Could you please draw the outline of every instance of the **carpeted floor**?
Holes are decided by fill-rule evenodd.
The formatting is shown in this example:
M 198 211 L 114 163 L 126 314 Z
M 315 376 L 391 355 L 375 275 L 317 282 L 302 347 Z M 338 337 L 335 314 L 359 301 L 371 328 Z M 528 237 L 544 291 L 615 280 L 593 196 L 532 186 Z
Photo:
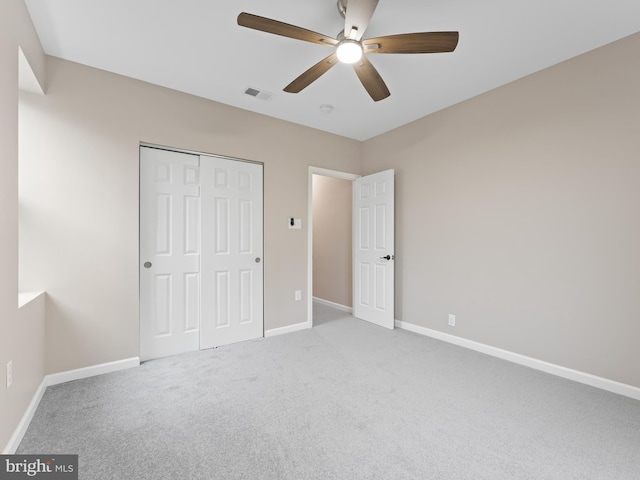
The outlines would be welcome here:
M 316 306 L 314 329 L 152 361 L 136 368 L 48 388 L 17 453 L 79 453 L 80 479 L 155 480 L 173 479 L 242 480 L 368 479 L 519 480 L 640 480 L 640 402 L 407 332 L 384 330 L 323 306 Z

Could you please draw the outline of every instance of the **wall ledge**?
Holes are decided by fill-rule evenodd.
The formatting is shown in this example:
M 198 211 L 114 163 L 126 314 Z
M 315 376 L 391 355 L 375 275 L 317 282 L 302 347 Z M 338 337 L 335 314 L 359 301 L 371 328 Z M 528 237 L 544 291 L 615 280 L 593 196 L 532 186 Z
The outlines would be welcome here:
M 19 292 L 18 297 L 18 308 L 21 308 L 27 305 L 39 297 L 45 295 L 46 291 L 39 291 L 37 292 Z
M 550 374 L 617 394 L 640 400 L 640 388 L 583 372 L 564 367 L 554 364 L 477 342 L 406 322 L 395 320 L 395 327 L 449 343 L 495 357 Z

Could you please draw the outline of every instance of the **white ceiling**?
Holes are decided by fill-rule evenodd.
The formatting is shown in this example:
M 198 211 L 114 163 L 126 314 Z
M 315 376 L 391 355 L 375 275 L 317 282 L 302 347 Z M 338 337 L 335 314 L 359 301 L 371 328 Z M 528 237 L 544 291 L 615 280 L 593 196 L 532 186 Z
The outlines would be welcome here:
M 454 53 L 413 55 L 368 55 L 391 91 L 391 97 L 376 103 L 371 100 L 350 66 L 341 63 L 297 95 L 281 91 L 290 81 L 331 52 L 327 47 L 239 27 L 235 19 L 243 11 L 296 25 L 334 37 L 344 26 L 333 0 L 25 0 L 46 54 L 52 55 L 245 109 L 359 140 L 365 140 L 446 107 L 595 48 L 640 31 L 640 0 L 381 0 L 364 38 L 402 33 L 455 30 L 461 32 L 458 47 Z M 265 101 L 243 94 L 248 86 L 275 94 L 271 100 Z M 323 113 L 319 108 L 326 103 L 335 107 L 331 113 Z

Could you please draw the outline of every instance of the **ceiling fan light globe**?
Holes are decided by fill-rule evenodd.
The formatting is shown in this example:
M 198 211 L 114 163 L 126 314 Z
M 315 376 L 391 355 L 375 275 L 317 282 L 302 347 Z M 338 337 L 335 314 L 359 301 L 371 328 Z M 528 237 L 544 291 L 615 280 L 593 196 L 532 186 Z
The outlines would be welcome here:
M 346 39 L 341 41 L 337 48 L 337 56 L 339 60 L 343 63 L 351 64 L 357 62 L 362 58 L 363 50 L 361 44 L 357 41 L 349 39 Z

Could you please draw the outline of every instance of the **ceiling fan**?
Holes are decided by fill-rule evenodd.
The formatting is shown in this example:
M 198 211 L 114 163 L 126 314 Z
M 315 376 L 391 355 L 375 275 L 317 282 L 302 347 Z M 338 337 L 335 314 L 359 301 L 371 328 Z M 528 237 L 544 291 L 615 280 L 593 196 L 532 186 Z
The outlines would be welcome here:
M 237 21 L 240 26 L 317 44 L 334 47 L 335 51 L 303 73 L 284 88 L 284 92 L 295 93 L 300 92 L 338 63 L 338 61 L 351 64 L 364 87 L 375 102 L 388 97 L 390 93 L 381 76 L 365 55 L 371 53 L 437 53 L 454 51 L 457 45 L 459 36 L 458 32 L 427 32 L 392 35 L 374 38 L 362 39 L 364 33 L 377 6 L 379 0 L 337 0 L 338 10 L 345 20 L 344 29 L 335 38 L 282 22 L 244 12 L 239 14 Z

